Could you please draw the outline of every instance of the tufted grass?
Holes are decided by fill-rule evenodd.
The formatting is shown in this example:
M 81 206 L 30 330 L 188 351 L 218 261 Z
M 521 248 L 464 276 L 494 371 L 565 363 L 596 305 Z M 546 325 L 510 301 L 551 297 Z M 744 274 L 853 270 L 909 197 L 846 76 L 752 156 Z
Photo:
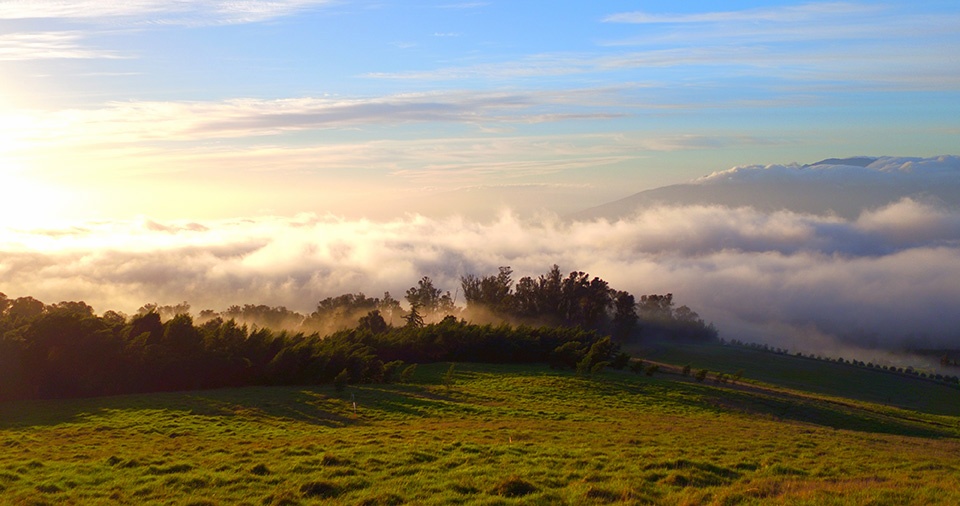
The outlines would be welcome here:
M 768 504 L 960 504 L 960 416 L 932 413 L 795 390 L 763 390 L 681 380 L 670 375 L 645 376 L 609 371 L 588 378 L 543 367 L 457 364 L 452 382 L 443 381 L 450 364 L 421 365 L 411 385 L 352 385 L 340 394 L 331 386 L 253 388 L 7 404 L 0 405 L 0 498 L 11 504 L 169 504 L 196 505 L 365 504 Z

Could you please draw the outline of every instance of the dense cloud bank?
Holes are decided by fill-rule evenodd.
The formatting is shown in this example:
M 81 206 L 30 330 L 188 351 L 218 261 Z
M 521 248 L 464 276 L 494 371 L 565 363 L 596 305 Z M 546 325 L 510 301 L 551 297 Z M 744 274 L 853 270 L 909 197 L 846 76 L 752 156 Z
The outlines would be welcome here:
M 808 351 L 839 352 L 844 344 L 894 349 L 916 345 L 960 347 L 960 210 L 908 199 L 867 212 L 852 220 L 784 212 L 764 213 L 745 208 L 698 206 L 653 208 L 626 220 L 569 223 L 551 219 L 530 222 L 508 215 L 484 224 L 454 218 L 439 220 L 413 216 L 385 223 L 308 215 L 197 223 L 162 223 L 151 221 L 89 223 L 62 230 L 0 230 L 0 290 L 11 297 L 30 295 L 49 303 L 65 300 L 84 300 L 100 312 L 110 309 L 132 312 L 145 302 L 167 304 L 188 300 L 194 309 L 224 309 L 231 304 L 265 304 L 310 312 L 321 298 L 360 291 L 375 297 L 388 289 L 397 299 L 423 275 L 431 276 L 438 287 L 456 293 L 460 274 L 494 274 L 500 265 L 512 265 L 516 278 L 544 273 L 555 262 L 565 271 L 584 270 L 636 295 L 669 292 L 718 326 L 722 337 L 762 342 Z
M 897 157 L 830 159 L 809 165 L 753 165 L 737 167 L 709 175 L 688 183 L 666 186 L 644 191 L 617 201 L 581 211 L 573 216 L 577 219 L 603 219 L 614 220 L 632 216 L 639 210 L 647 210 L 664 205 L 721 205 L 727 207 L 751 207 L 768 212 L 785 211 L 823 216 L 837 216 L 849 221 L 856 221 L 865 210 L 884 208 L 907 198 L 945 206 L 960 207 L 960 156 L 939 156 L 929 158 Z
M 700 182 L 712 182 L 728 180 L 746 181 L 752 179 L 775 179 L 785 183 L 795 182 L 799 180 L 820 180 L 848 186 L 880 181 L 901 186 L 912 184 L 928 186 L 935 183 L 958 184 L 956 179 L 960 172 L 960 156 L 949 155 L 934 157 L 860 157 L 845 159 L 828 159 L 812 165 L 753 165 L 736 167 L 701 178 Z

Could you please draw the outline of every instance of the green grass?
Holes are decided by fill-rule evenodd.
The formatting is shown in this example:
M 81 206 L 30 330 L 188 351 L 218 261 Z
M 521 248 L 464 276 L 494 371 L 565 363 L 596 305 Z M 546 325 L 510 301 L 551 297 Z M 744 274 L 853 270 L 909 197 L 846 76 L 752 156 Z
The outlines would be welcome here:
M 0 405 L 0 502 L 14 504 L 253 504 L 757 504 L 773 502 L 796 504 L 960 504 L 960 416 L 904 409 L 804 392 L 738 390 L 728 386 L 678 381 L 667 375 L 648 376 L 609 372 L 587 379 L 537 366 L 456 365 L 452 383 L 442 380 L 450 365 L 420 366 L 413 385 L 351 385 L 340 395 L 331 387 L 253 388 Z
M 677 364 L 690 364 L 694 370 L 702 368 L 732 374 L 740 370 L 744 371 L 744 378 L 795 389 L 889 405 L 934 414 L 960 416 L 960 391 L 957 387 L 904 375 L 893 374 L 878 370 L 825 361 L 779 354 L 738 346 L 726 346 L 715 344 L 682 344 L 673 343 L 630 349 L 634 354 L 651 360 Z

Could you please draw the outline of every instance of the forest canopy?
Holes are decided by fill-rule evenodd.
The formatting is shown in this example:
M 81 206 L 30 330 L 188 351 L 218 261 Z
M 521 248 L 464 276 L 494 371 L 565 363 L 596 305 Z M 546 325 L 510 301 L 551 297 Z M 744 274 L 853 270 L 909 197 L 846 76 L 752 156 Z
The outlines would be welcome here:
M 249 304 L 233 305 L 220 312 L 206 309 L 193 316 L 188 302 L 172 305 L 145 304 L 132 317 L 110 309 L 99 316 L 86 302 L 44 303 L 29 296 L 12 299 L 0 292 L 0 399 L 53 398 L 252 385 L 329 383 L 338 380 L 353 383 L 394 381 L 414 364 L 442 361 L 470 361 L 500 363 L 541 362 L 586 373 L 624 360 L 618 344 L 635 339 L 663 338 L 687 340 L 714 340 L 718 333 L 687 306 L 674 307 L 673 295 L 643 295 L 638 300 L 631 294 L 610 288 L 606 281 L 575 270 L 564 277 L 555 264 L 546 274 L 513 280 L 510 267 L 501 267 L 496 275 L 464 275 L 455 296 L 438 288 L 426 275 L 405 293 L 406 308 L 386 291 L 382 297 L 370 297 L 358 292 L 319 300 L 315 311 L 307 316 L 282 307 Z M 462 291 L 466 307 L 456 306 L 456 299 Z

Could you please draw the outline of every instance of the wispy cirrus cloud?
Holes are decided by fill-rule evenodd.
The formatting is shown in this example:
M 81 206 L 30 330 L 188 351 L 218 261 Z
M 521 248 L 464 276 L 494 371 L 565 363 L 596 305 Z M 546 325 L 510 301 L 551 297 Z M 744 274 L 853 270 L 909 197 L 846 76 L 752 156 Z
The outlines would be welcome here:
M 9 33 L 0 35 L 0 61 L 34 60 L 49 59 L 110 59 L 127 57 L 117 51 L 92 48 L 83 45 L 84 34 L 73 31 L 52 32 Z
M 0 61 L 64 59 L 100 59 L 131 58 L 135 56 L 119 48 L 101 49 L 88 42 L 93 36 L 123 28 L 142 29 L 159 26 L 173 26 L 196 27 L 264 22 L 328 4 L 331 0 L 253 0 L 241 1 L 219 0 L 196 2 L 149 0 L 134 0 L 121 2 L 90 0 L 64 1 L 54 0 L 0 1 L 0 21 L 6 21 L 9 32 L 0 36 Z M 37 29 L 36 21 L 43 21 L 45 29 Z
M 642 105 L 636 103 L 633 110 L 619 106 L 610 89 L 545 91 L 417 93 L 368 98 L 239 99 L 203 102 L 116 102 L 97 108 L 46 111 L 20 110 L 17 121 L 0 122 L 0 133 L 6 141 L 0 150 L 34 161 L 35 172 L 120 174 L 185 172 L 213 174 L 262 172 L 305 173 L 354 170 L 419 181 L 452 177 L 451 184 L 475 184 L 486 174 L 519 178 L 625 163 L 646 152 L 665 152 L 753 144 L 763 140 L 734 135 L 633 133 L 545 135 L 527 132 L 525 127 L 546 122 L 573 124 L 579 122 L 608 121 L 646 112 Z M 383 139 L 364 131 L 419 123 L 461 125 L 467 130 L 415 139 Z M 316 139 L 306 144 L 297 139 L 309 134 Z M 335 132 L 336 140 L 327 141 L 324 132 Z M 670 107 L 651 105 L 648 110 Z
M 77 20 L 95 24 L 107 23 L 114 24 L 120 21 L 136 24 L 150 23 L 155 24 L 199 25 L 247 23 L 258 22 L 289 15 L 311 8 L 330 3 L 330 0 L 249 0 L 243 1 L 215 0 L 199 2 L 185 2 L 154 0 L 132 0 L 121 2 L 90 0 L 65 1 L 53 0 L 32 0 L 28 2 L 20 1 L 0 2 L 0 19 L 14 20 L 23 19 Z
M 886 40 L 845 48 L 797 47 L 783 48 L 762 44 L 750 44 L 745 39 L 721 43 L 609 53 L 581 54 L 544 54 L 528 56 L 518 60 L 410 71 L 364 73 L 362 77 L 398 81 L 533 80 L 542 78 L 626 72 L 643 74 L 638 82 L 649 88 L 678 90 L 668 79 L 659 77 L 658 72 L 687 68 L 707 69 L 700 79 L 713 88 L 728 80 L 774 79 L 780 88 L 788 88 L 791 83 L 798 84 L 808 91 L 815 82 L 832 83 L 843 82 L 846 92 L 868 89 L 953 91 L 960 82 L 960 68 L 943 64 L 941 54 L 957 49 L 958 42 L 941 41 L 907 44 Z M 626 40 L 611 45 L 646 45 L 649 41 Z M 692 80 L 684 89 L 695 90 L 698 80 Z M 908 48 L 923 45 L 922 53 Z
M 365 73 L 365 78 L 428 81 L 496 80 L 534 81 L 542 78 L 617 74 L 653 86 L 672 86 L 673 78 L 667 72 L 677 69 L 698 68 L 704 71 L 696 78 L 685 77 L 687 86 L 701 82 L 717 87 L 727 81 L 742 82 L 758 78 L 807 87 L 814 83 L 843 83 L 848 91 L 864 89 L 905 90 L 953 90 L 960 82 L 958 66 L 945 65 L 942 55 L 955 52 L 960 45 L 960 36 L 955 28 L 960 24 L 960 16 L 954 13 L 915 12 L 907 14 L 893 6 L 852 2 L 822 2 L 789 6 L 682 14 L 631 12 L 611 14 L 601 21 L 638 26 L 637 34 L 600 42 L 595 51 L 541 53 L 484 62 L 420 70 Z
M 792 23 L 832 19 L 836 16 L 846 16 L 871 13 L 886 9 L 882 6 L 850 2 L 821 2 L 798 5 L 791 5 L 769 8 L 757 8 L 735 11 L 702 12 L 689 14 L 657 14 L 640 11 L 636 11 L 613 14 L 603 18 L 605 22 L 644 24 L 672 24 L 734 22 L 741 23 L 761 22 Z
M 118 144 L 141 142 L 180 141 L 271 136 L 304 130 L 350 129 L 367 125 L 398 125 L 412 123 L 458 123 L 470 125 L 525 124 L 550 122 L 611 119 L 626 115 L 605 97 L 607 90 L 519 91 L 512 92 L 480 92 L 458 91 L 427 93 L 413 93 L 364 98 L 327 98 L 307 97 L 269 100 L 261 99 L 233 99 L 218 101 L 171 102 L 143 101 L 116 102 L 93 108 L 46 111 L 20 110 L 24 121 L 2 126 L 2 133 L 24 145 Z
M 438 5 L 438 8 L 445 9 L 471 9 L 485 7 L 490 5 L 490 2 L 480 1 L 476 1 L 474 2 L 469 2 L 449 3 Z
M 960 43 L 957 28 L 960 18 L 956 13 L 913 12 L 906 13 L 892 5 L 851 2 L 816 2 L 799 5 L 683 14 L 664 14 L 638 11 L 613 14 L 604 18 L 605 22 L 641 25 L 644 29 L 637 35 L 603 43 L 610 47 L 629 46 L 650 48 L 639 53 L 659 52 L 664 45 L 671 46 L 669 51 L 682 54 L 676 65 L 708 65 L 752 69 L 759 75 L 777 68 L 779 76 L 808 83 L 816 81 L 853 83 L 885 87 L 892 90 L 951 90 L 960 82 L 960 73 L 955 66 L 946 66 L 939 55 L 955 51 Z M 712 64 L 697 60 L 696 55 L 705 56 Z

